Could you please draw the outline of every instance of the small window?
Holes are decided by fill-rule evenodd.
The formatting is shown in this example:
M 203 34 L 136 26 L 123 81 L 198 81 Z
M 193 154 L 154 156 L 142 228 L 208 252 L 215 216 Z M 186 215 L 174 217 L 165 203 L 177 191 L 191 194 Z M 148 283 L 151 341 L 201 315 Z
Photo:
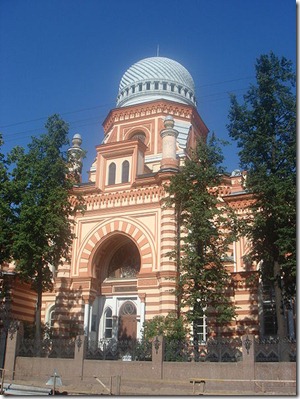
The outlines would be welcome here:
M 263 305 L 262 303 L 263 311 L 263 332 L 265 336 L 277 336 L 277 320 L 276 313 L 275 296 L 275 292 L 273 284 L 268 281 L 264 281 L 262 288 L 262 295 Z
M 139 87 L 139 91 L 142 91 L 142 84 L 139 84 L 138 87 Z
M 164 82 L 163 85 L 163 90 L 167 90 L 167 83 Z
M 104 324 L 104 337 L 107 338 L 112 338 L 112 312 L 111 308 L 109 308 L 105 311 Z
M 155 90 L 158 90 L 159 88 L 159 82 L 155 82 L 154 86 Z
M 146 85 L 146 90 L 150 90 L 150 82 L 147 82 Z
M 50 310 L 49 313 L 49 317 L 48 321 L 49 327 L 50 328 L 54 327 L 55 315 L 55 305 L 53 305 Z
M 194 337 L 197 338 L 198 342 L 198 343 L 202 343 L 206 342 L 207 338 L 207 323 L 206 316 L 203 311 L 202 314 L 202 316 L 197 319 L 194 323 Z
M 135 93 L 135 86 L 132 86 L 131 89 L 132 89 L 132 93 Z
M 129 180 L 129 163 L 126 159 L 122 164 L 122 183 L 127 183 Z
M 116 166 L 115 163 L 112 162 L 109 166 L 108 183 L 108 185 L 114 185 L 115 183 L 116 170 Z
M 171 91 L 174 92 L 174 88 L 175 86 L 176 85 L 172 84 L 169 86 L 171 87 Z
M 96 332 L 96 325 L 97 319 L 97 315 L 93 314 L 92 316 L 91 327 L 91 331 Z

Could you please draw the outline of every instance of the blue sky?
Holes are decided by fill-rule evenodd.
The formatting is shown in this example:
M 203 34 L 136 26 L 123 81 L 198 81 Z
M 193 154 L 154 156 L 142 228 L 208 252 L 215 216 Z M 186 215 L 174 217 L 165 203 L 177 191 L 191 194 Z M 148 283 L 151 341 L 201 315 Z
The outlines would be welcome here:
M 240 101 L 251 83 L 255 82 L 254 64 L 260 55 L 273 51 L 276 55 L 288 57 L 296 66 L 296 2 L 290 0 L 105 0 L 0 0 L 0 127 L 5 143 L 2 149 L 4 153 L 17 145 L 26 147 L 31 137 L 45 132 L 44 126 L 48 117 L 57 112 L 70 126 L 70 139 L 76 133 L 80 133 L 83 139 L 83 148 L 87 150 L 83 171 L 83 181 L 87 181 L 87 172 L 96 154 L 95 148 L 103 139 L 102 123 L 111 108 L 115 107 L 119 83 L 125 71 L 134 63 L 144 58 L 155 56 L 159 44 L 159 55 L 174 59 L 186 67 L 194 78 L 199 113 L 210 130 L 215 132 L 219 138 L 230 141 L 230 145 L 224 148 L 224 164 L 230 172 L 240 166 L 236 145 L 229 139 L 226 127 L 229 108 L 229 93 L 235 93 Z

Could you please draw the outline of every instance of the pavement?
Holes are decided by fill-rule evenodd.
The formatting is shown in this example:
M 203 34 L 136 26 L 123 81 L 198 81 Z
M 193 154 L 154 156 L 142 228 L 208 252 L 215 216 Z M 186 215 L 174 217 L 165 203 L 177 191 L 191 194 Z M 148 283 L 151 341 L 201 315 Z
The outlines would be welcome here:
M 290 389 L 285 389 L 288 387 L 279 387 L 272 391 L 264 391 L 258 387 L 252 390 L 245 390 L 241 391 L 237 386 L 235 390 L 224 390 L 221 385 L 219 390 L 212 390 L 205 387 L 203 393 L 203 385 L 196 385 L 194 394 L 192 384 L 188 380 L 184 381 L 137 379 L 128 379 L 122 378 L 118 379 L 114 376 L 112 379 L 99 377 L 92 377 L 74 382 L 74 380 L 62 380 L 64 385 L 56 388 L 56 395 L 61 395 L 76 396 L 80 395 L 87 396 L 143 396 L 191 396 L 195 395 L 208 396 L 273 396 L 296 396 L 296 388 Z M 23 387 L 23 389 L 32 391 L 40 389 L 53 388 L 46 385 L 46 380 L 42 381 L 38 379 L 32 379 L 28 380 L 6 380 L 5 384 L 12 384 L 19 387 Z

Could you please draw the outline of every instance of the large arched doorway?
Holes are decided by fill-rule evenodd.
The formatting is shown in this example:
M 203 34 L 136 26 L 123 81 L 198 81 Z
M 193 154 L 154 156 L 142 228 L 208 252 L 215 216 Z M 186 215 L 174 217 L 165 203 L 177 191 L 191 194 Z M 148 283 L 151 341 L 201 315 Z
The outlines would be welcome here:
M 96 322 L 90 324 L 95 327 L 90 332 L 91 339 L 116 339 L 123 340 L 140 338 L 142 328 L 144 320 L 144 305 L 141 301 L 138 294 L 138 277 L 141 266 L 141 258 L 139 250 L 135 242 L 127 235 L 118 232 L 110 235 L 97 250 L 93 258 L 94 272 L 97 279 L 98 290 L 98 294 L 92 306 L 92 320 Z

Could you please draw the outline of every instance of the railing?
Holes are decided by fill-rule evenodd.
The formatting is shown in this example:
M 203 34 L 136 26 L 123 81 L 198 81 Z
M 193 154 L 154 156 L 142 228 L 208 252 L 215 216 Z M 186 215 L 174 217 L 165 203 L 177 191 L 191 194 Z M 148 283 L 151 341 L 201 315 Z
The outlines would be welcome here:
M 243 346 L 248 351 L 252 346 L 254 350 L 253 357 L 253 361 L 258 362 L 296 362 L 296 357 L 297 345 L 295 339 L 283 338 L 276 338 L 262 339 L 254 338 L 253 341 L 247 340 L 243 343 L 241 338 L 210 338 L 204 343 L 200 343 L 196 341 L 183 340 L 179 341 L 175 340 L 171 340 L 166 337 L 164 344 L 164 350 L 162 354 L 162 360 L 168 362 L 238 362 L 243 360 Z M 103 339 L 98 341 L 85 339 L 85 359 L 105 360 L 152 361 L 152 344 L 157 353 L 158 348 L 155 340 L 127 340 Z M 39 343 L 34 339 L 26 339 L 22 338 L 17 352 L 17 356 L 30 357 L 67 358 L 74 358 L 75 352 L 75 347 L 80 348 L 83 343 L 82 339 L 56 338 L 51 339 L 49 338 L 43 340 Z
M 288 338 L 267 338 L 263 339 L 254 339 L 254 343 L 255 359 L 256 362 L 276 362 L 285 361 L 296 362 L 296 353 L 297 347 L 296 340 Z
M 99 341 L 88 340 L 86 343 L 85 359 L 110 360 L 119 360 L 142 361 L 152 361 L 152 344 L 150 341 L 140 340 L 123 340 L 107 339 L 103 339 Z
M 29 357 L 37 357 L 60 358 L 73 358 L 75 349 L 75 339 L 65 338 L 57 338 L 51 339 L 47 338 L 39 342 L 34 339 L 25 339 L 23 338 L 20 343 L 18 351 L 18 356 Z
M 236 362 L 242 360 L 242 342 L 240 338 L 209 338 L 206 343 L 191 342 L 185 341 L 170 341 L 166 340 L 165 347 L 164 361 L 176 361 L 187 362 L 191 361 L 202 362 L 208 361 L 211 362 Z

